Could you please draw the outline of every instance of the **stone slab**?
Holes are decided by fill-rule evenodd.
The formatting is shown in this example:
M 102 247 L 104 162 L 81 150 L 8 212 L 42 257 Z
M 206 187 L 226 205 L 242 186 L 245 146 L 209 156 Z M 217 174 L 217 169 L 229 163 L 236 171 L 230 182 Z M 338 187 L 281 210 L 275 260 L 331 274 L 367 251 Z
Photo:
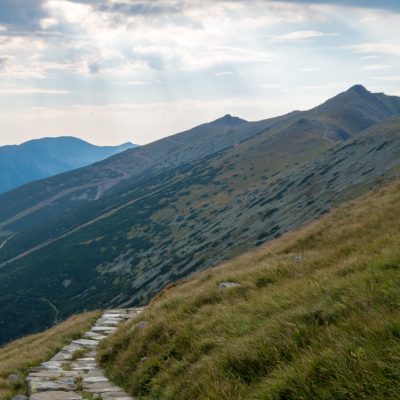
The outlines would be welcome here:
M 99 343 L 99 341 L 91 339 L 77 339 L 79 340 L 75 340 L 71 343 L 78 345 L 80 345 L 84 347 L 97 347 Z
M 82 400 L 81 396 L 74 392 L 54 391 L 46 391 L 48 392 L 36 393 L 30 396 L 30 400 Z

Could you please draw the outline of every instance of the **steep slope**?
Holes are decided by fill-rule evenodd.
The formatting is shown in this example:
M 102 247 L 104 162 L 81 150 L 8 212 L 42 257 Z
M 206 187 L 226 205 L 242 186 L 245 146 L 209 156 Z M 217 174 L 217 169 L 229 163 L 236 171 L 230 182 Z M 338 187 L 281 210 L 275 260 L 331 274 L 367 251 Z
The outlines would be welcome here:
M 399 114 L 400 101 L 398 97 L 371 93 L 361 86 L 357 85 L 315 108 L 304 112 L 294 112 L 280 117 L 254 122 L 250 122 L 228 115 L 209 123 L 204 124 L 189 130 L 122 153 L 94 165 L 48 180 L 43 180 L 32 185 L 25 186 L 4 196 L 0 196 L 0 219 L 4 221 L 21 213 L 27 214 L 62 198 L 64 207 L 75 208 L 102 197 L 111 189 L 121 183 L 143 180 L 173 168 L 210 156 L 219 152 L 236 146 L 252 137 L 260 134 L 275 135 L 302 122 L 309 124 L 317 123 L 320 129 L 319 134 L 324 140 L 333 143 L 344 140 L 377 122 Z M 281 147 L 285 145 L 283 137 Z
M 359 126 L 368 126 L 372 124 L 370 116 L 363 109 L 369 109 L 376 122 L 378 113 L 382 120 L 395 113 L 395 104 L 400 108 L 400 99 L 379 94 L 380 101 L 376 100 L 374 95 L 359 86 L 355 86 L 318 107 L 306 112 L 295 112 L 281 117 L 255 122 L 248 122 L 228 115 L 213 122 L 201 125 L 186 132 L 169 137 L 145 146 L 128 151 L 83 169 L 25 186 L 0 197 L 0 231 L 15 231 L 14 222 L 19 221 L 18 227 L 27 225 L 32 218 L 41 221 L 50 212 L 53 219 L 66 211 L 77 209 L 103 197 L 120 185 L 128 186 L 169 170 L 203 158 L 233 147 L 237 148 L 242 143 L 254 136 L 260 135 L 274 137 L 274 141 L 281 150 L 287 146 L 288 131 L 314 129 L 312 140 L 319 138 L 319 143 L 310 143 L 317 152 L 338 141 L 342 141 L 359 132 Z M 384 101 L 392 104 L 391 111 L 385 106 Z M 347 120 L 350 113 L 354 117 L 350 125 Z M 44 209 L 44 215 L 36 211 Z
M 0 220 L 6 220 L 14 217 L 20 213 L 30 214 L 32 206 L 34 211 L 38 209 L 45 208 L 56 199 L 60 199 L 64 202 L 61 213 L 65 207 L 78 208 L 102 197 L 112 188 L 123 182 L 141 181 L 171 168 L 176 168 L 189 162 L 195 161 L 236 145 L 246 139 L 291 116 L 291 115 L 266 120 L 255 123 L 250 123 L 229 115 L 178 134 L 122 153 L 103 161 L 82 169 L 44 180 L 20 188 L 0 197 Z
M 22 193 L 19 189 L 1 197 L 4 218 L 0 225 L 4 239 L 0 254 L 0 308 L 3 314 L 0 323 L 0 342 L 42 327 L 53 319 L 55 310 L 61 318 L 81 310 L 103 306 L 144 304 L 168 283 L 266 242 L 327 212 L 331 207 L 368 190 L 380 180 L 397 174 L 400 162 L 400 117 L 388 118 L 364 131 L 350 131 L 346 121 L 348 109 L 339 101 L 345 113 L 327 124 L 328 113 L 311 111 L 290 114 L 280 118 L 253 123 L 240 121 L 228 117 L 199 128 L 199 133 L 185 132 L 182 140 L 193 146 L 191 162 L 174 147 L 160 161 L 160 166 L 172 162 L 173 168 L 166 168 L 161 172 L 154 166 L 143 171 L 139 178 L 133 175 L 114 184 L 99 197 L 94 196 L 98 189 L 92 187 L 73 187 L 57 193 L 53 188 L 80 177 L 89 180 L 90 172 L 103 170 L 136 152 L 149 152 L 153 145 L 131 150 L 91 167 L 23 187 L 35 193 L 32 197 L 24 196 L 30 206 L 16 215 L 10 211 L 18 201 L 4 201 Z M 216 142 L 227 141 L 218 150 L 200 146 L 203 134 L 210 142 L 212 137 Z M 30 326 L 21 323 L 20 310 L 26 308 L 36 317 Z M 42 208 L 30 205 L 29 201 L 43 188 Z M 357 95 L 358 87 L 346 93 L 352 97 Z M 203 150 L 196 154 L 195 143 Z M 161 154 L 161 141 L 155 144 Z M 48 200 L 48 191 L 53 198 Z
M 400 277 L 399 273 L 400 259 L 400 183 L 397 181 L 345 206 L 340 207 L 318 221 L 297 232 L 289 234 L 258 250 L 172 286 L 154 300 L 137 321 L 122 328 L 104 344 L 99 357 L 111 378 L 142 399 L 184 400 L 327 399 L 396 399 L 400 397 L 399 360 L 400 354 Z
M 136 146 L 128 142 L 119 146 L 96 146 L 74 137 L 58 137 L 56 138 L 46 138 L 29 141 L 19 145 L 6 146 L 0 147 L 0 168 L 1 172 L 0 181 L 0 193 L 5 192 L 23 184 L 36 180 L 44 178 L 89 165 Z

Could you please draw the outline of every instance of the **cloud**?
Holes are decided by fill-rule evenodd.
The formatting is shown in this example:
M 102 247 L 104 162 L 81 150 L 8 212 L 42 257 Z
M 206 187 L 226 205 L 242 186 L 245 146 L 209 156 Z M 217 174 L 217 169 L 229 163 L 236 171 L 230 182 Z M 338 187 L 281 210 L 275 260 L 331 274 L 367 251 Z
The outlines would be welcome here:
M 335 5 L 355 7 L 362 8 L 387 9 L 388 10 L 400 11 L 400 4 L 398 0 L 378 0 L 380 1 L 372 0 L 277 0 L 286 3 L 312 4 L 331 4 Z
M 9 60 L 9 57 L 3 57 L 5 56 L 1 57 L 0 58 L 0 71 L 5 69 L 6 65 Z
M 183 0 L 155 1 L 146 1 L 142 0 L 128 1 L 119 1 L 97 0 L 69 0 L 70 2 L 83 4 L 92 6 L 96 10 L 104 12 L 119 13 L 127 15 L 145 15 L 143 16 L 166 14 L 181 12 L 183 8 L 188 2 Z
M 99 62 L 90 62 L 92 63 L 88 63 L 88 67 L 90 74 L 98 74 L 100 71 L 101 67 Z
M 106 0 L 69 0 L 78 3 L 89 4 L 96 7 L 114 11 L 122 10 L 134 13 L 152 14 L 169 13 L 179 11 L 185 7 L 190 7 L 194 0 L 175 0 L 162 3 L 163 2 L 153 0 L 149 1 L 137 0 L 136 2 L 122 1 L 115 1 L 110 6 L 110 2 Z M 398 0 L 319 0 L 269 0 L 279 3 L 308 4 L 316 4 L 318 5 L 329 4 L 365 8 L 374 8 L 400 11 L 400 5 Z M 228 4 L 229 3 L 245 3 L 249 0 L 213 0 L 214 3 Z
M 125 83 L 126 85 L 135 86 L 140 86 L 152 84 L 152 82 L 136 80 L 132 81 L 128 81 Z
M 313 85 L 301 86 L 300 89 L 305 90 L 315 91 L 316 90 L 344 90 L 353 85 L 351 84 L 353 83 L 345 82 L 331 82 L 333 83 L 328 83 L 317 85 Z
M 265 84 L 261 84 L 260 87 L 267 89 L 274 89 L 281 88 L 282 86 L 281 84 L 273 83 L 263 83 Z
M 364 69 L 369 70 L 380 70 L 385 69 L 390 67 L 389 65 L 381 64 L 374 64 L 370 65 L 367 65 L 363 67 Z
M 400 42 L 369 42 L 365 43 L 361 43 L 356 45 L 348 46 L 344 47 L 350 50 L 355 53 L 374 53 L 392 55 L 400 56 Z
M 394 75 L 390 76 L 386 76 L 374 77 L 370 78 L 370 79 L 382 81 L 392 82 L 396 81 L 400 81 L 400 75 Z
M 231 75 L 234 73 L 231 71 L 219 71 L 221 72 L 216 72 L 215 71 L 214 76 L 218 77 L 229 76 L 227 75 Z
M 148 16 L 172 14 L 177 13 L 182 11 L 182 2 L 165 2 L 139 1 L 131 3 L 123 2 L 104 2 L 100 5 L 93 2 L 91 3 L 95 5 L 95 9 L 103 12 L 120 13 L 118 14 L 138 16 L 139 15 L 144 16 Z
M 304 72 L 314 72 L 318 71 L 322 69 L 321 67 L 303 67 L 305 68 L 300 68 L 299 71 Z
M 44 2 L 41 0 L 0 0 L 0 25 L 7 28 L 7 30 L 16 31 L 33 31 L 40 28 L 39 20 L 47 17 L 47 13 L 43 6 Z
M 33 88 L 4 88 L 0 89 L 0 95 L 19 94 L 46 94 L 59 95 L 63 95 L 70 94 L 70 90 L 65 90 L 45 89 L 37 88 L 31 87 Z
M 319 31 L 309 30 L 305 30 L 303 31 L 297 31 L 291 32 L 273 37 L 272 41 L 277 42 L 300 42 L 321 37 L 332 36 L 336 36 L 339 34 L 335 33 L 327 33 Z
M 99 114 L 104 110 L 99 108 L 79 110 L 81 121 L 77 134 L 88 132 L 92 139 L 100 132 L 109 133 L 114 123 L 119 130 L 129 133 L 133 130 L 159 136 L 183 128 L 180 119 L 184 117 L 187 128 L 215 116 L 213 106 L 223 114 L 236 112 L 246 118 L 266 117 L 265 112 L 275 115 L 296 108 L 305 108 L 312 97 L 318 101 L 359 81 L 376 84 L 393 93 L 398 80 L 371 80 L 371 75 L 395 75 L 400 65 L 400 45 L 396 29 L 400 22 L 400 15 L 386 1 L 340 0 L 334 1 L 222 0 L 0 0 L 0 86 L 3 90 L 0 102 L 0 112 L 14 108 L 16 116 L 0 122 L 6 132 L 29 131 L 42 135 L 57 131 L 61 127 L 75 133 L 74 111 L 48 124 L 44 118 L 36 125 L 26 123 L 18 116 L 19 112 L 38 105 L 59 107 L 60 111 L 77 104 L 98 106 L 114 104 L 107 112 L 107 121 L 93 119 L 92 111 Z M 120 103 L 135 102 L 152 103 L 142 115 L 140 105 L 134 106 L 136 119 Z M 277 105 L 273 108 L 265 102 L 256 115 L 252 110 L 257 102 L 268 98 L 268 91 Z M 169 107 L 169 103 L 189 98 L 201 101 L 201 105 L 194 106 L 188 101 Z M 391 65 L 391 69 L 372 67 L 368 65 Z M 229 102 L 232 97 L 242 98 L 240 103 Z M 124 114 L 123 122 L 119 122 L 119 112 Z M 31 122 L 38 120 L 33 112 Z M 386 11 L 375 9 L 377 4 Z
M 14 60 L 10 57 L 2 57 L 0 60 L 0 78 L 9 80 L 10 81 L 16 80 L 35 79 L 45 79 L 45 70 L 42 65 L 35 63 L 27 65 L 24 65 Z
M 56 26 L 60 23 L 59 22 L 57 19 L 53 18 L 43 18 L 42 20 L 41 18 L 39 22 L 41 29 L 46 30 L 47 30 L 52 27 Z
M 381 57 L 382 56 L 374 55 L 370 55 L 368 56 L 364 56 L 360 57 L 360 60 L 368 60 L 377 59 Z

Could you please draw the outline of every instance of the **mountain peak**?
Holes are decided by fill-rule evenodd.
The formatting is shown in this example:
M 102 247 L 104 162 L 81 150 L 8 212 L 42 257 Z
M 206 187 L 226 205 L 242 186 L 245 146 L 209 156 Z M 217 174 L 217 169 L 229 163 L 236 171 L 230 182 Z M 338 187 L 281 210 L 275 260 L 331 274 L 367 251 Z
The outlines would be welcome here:
M 330 120 L 339 128 L 353 134 L 358 133 L 366 129 L 372 125 L 392 115 L 397 115 L 400 108 L 396 100 L 390 101 L 384 95 L 378 96 L 370 92 L 362 84 L 356 84 L 345 91 L 335 96 L 319 106 L 310 111 L 319 115 L 324 114 L 326 118 Z
M 360 106 L 367 103 L 374 106 L 374 108 L 381 108 L 382 104 L 375 98 L 374 94 L 367 90 L 364 86 L 360 84 L 356 84 L 345 91 L 340 93 L 332 98 L 323 103 L 323 106 L 326 105 L 338 107 L 342 108 L 343 107 L 349 108 L 351 106 L 353 107 L 357 105 Z
M 364 86 L 360 84 L 357 84 L 353 86 L 346 92 L 352 93 L 356 93 L 361 95 L 370 94 L 370 93 Z
M 215 122 L 232 125 L 235 124 L 240 123 L 247 122 L 247 121 L 238 117 L 234 116 L 230 115 L 232 114 L 227 114 L 222 117 L 221 117 L 214 121 Z

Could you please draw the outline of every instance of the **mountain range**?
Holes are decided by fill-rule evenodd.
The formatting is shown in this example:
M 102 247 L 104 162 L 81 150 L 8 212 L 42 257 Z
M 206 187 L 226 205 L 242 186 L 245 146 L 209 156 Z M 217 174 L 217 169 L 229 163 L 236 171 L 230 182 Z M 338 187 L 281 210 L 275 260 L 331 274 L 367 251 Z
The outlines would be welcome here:
M 280 117 L 251 122 L 229 115 L 151 144 L 127 150 L 90 166 L 25 185 L 0 196 L 0 343 L 44 328 L 76 312 L 103 307 L 144 304 L 169 283 L 247 251 L 305 224 L 329 211 L 332 207 L 365 192 L 400 172 L 400 98 L 371 92 L 357 85 L 309 111 L 296 111 Z
M 131 143 L 126 143 L 119 146 L 96 146 L 75 137 L 57 137 L 53 138 L 45 138 L 33 140 L 17 145 L 0 146 L 0 193 L 8 191 L 14 188 L 33 181 L 83 167 L 105 159 L 113 155 L 136 146 Z

